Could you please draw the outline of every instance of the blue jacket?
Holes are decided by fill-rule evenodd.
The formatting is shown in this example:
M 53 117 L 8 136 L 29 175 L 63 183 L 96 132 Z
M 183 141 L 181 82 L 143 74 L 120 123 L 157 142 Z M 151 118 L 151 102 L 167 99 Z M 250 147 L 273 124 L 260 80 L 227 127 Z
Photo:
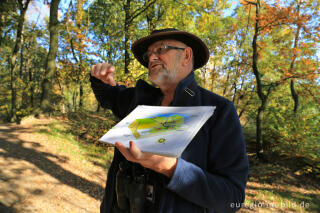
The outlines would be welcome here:
M 160 213 L 176 213 L 219 212 L 224 213 L 237 211 L 236 206 L 241 206 L 245 198 L 245 189 L 247 181 L 249 168 L 244 139 L 238 116 L 234 106 L 232 102 L 197 85 L 194 78 L 194 73 L 192 73 L 179 83 L 176 89 L 171 106 L 216 106 L 215 112 L 199 131 L 178 159 L 177 166 L 173 176 L 168 182 L 166 186 L 160 202 Z M 104 84 L 99 80 L 91 76 L 91 85 L 97 99 L 103 107 L 111 109 L 115 115 L 121 119 L 131 112 L 138 105 L 159 105 L 162 95 L 160 89 L 152 86 L 141 80 L 137 82 L 136 87 L 130 88 L 123 86 L 111 86 Z M 105 194 L 101 206 L 101 212 L 106 213 L 111 211 L 112 199 L 115 198 L 115 177 L 119 162 L 124 159 L 120 152 L 115 148 L 114 158 L 109 170 L 106 185 Z

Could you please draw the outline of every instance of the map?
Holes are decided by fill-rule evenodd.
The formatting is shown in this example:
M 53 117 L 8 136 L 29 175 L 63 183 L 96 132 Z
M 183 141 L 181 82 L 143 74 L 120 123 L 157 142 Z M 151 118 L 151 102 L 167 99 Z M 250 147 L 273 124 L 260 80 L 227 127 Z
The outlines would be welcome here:
M 170 114 L 162 114 L 154 117 L 138 119 L 135 120 L 128 126 L 132 133 L 136 139 L 144 137 L 148 137 L 153 136 L 157 134 L 163 134 L 168 133 L 171 131 L 182 131 L 182 127 L 186 128 L 186 125 L 184 125 L 185 119 L 187 116 L 180 114 L 176 113 L 176 114 L 172 113 Z
M 134 141 L 141 151 L 161 155 L 173 157 L 179 157 L 196 134 L 210 117 L 212 116 L 216 107 L 214 106 L 177 107 L 147 106 L 143 105 L 139 105 L 127 116 L 112 128 L 103 136 L 99 140 L 113 145 L 117 142 L 120 142 L 127 147 L 129 147 L 129 142 Z

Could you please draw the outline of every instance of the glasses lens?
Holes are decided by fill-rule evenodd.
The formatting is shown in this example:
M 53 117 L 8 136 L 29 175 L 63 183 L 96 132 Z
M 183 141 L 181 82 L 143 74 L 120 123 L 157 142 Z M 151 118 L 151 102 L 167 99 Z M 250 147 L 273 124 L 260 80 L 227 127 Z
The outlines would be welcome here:
M 166 53 L 168 49 L 167 48 L 166 46 L 162 47 L 159 47 L 156 51 L 157 55 L 161 55 Z
M 158 56 L 164 54 L 170 49 L 169 46 L 163 45 L 165 46 L 162 46 L 155 48 L 152 52 L 150 51 L 145 52 L 142 57 L 143 57 L 143 59 L 147 64 L 149 61 L 149 59 L 152 54 L 154 54 Z

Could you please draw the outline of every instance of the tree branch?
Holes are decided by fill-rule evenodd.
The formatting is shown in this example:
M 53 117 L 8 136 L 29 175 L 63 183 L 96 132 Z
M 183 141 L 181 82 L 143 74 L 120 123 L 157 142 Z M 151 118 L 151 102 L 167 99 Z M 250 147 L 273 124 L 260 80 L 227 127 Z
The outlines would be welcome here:
M 130 18 L 129 19 L 128 23 L 126 24 L 132 23 L 135 18 L 139 16 L 139 15 L 145 11 L 152 5 L 157 1 L 155 0 L 153 0 L 149 2 L 149 4 L 144 7 L 142 7 L 138 9 L 132 13 Z

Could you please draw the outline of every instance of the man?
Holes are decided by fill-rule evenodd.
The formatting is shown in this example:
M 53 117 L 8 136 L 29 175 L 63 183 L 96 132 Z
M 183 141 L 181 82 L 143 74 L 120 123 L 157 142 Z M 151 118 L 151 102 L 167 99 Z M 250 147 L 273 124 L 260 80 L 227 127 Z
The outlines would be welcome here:
M 195 136 L 179 158 L 172 158 L 141 152 L 134 142 L 130 142 L 130 148 L 125 148 L 119 141 L 115 145 L 114 159 L 109 170 L 104 197 L 101 206 L 101 212 L 163 212 L 167 213 L 226 212 L 235 212 L 244 200 L 245 194 L 244 192 L 248 175 L 248 161 L 245 149 L 245 144 L 238 116 L 232 102 L 200 87 L 195 82 L 193 70 L 202 67 L 207 63 L 209 56 L 208 48 L 201 39 L 194 35 L 189 33 L 170 28 L 166 29 L 153 31 L 150 35 L 140 39 L 132 44 L 132 50 L 136 59 L 149 70 L 149 80 L 160 88 L 153 87 L 140 79 L 132 89 L 117 85 L 112 76 L 116 68 L 108 64 L 92 65 L 90 78 L 95 96 L 102 106 L 111 109 L 115 115 L 122 119 L 127 115 L 138 105 L 179 106 L 216 106 L 215 112 Z

